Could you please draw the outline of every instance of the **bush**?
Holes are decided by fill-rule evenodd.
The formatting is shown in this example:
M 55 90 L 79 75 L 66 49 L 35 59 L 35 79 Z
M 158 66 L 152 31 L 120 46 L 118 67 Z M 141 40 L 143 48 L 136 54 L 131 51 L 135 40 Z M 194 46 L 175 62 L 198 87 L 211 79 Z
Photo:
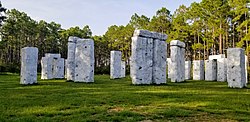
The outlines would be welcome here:
M 109 65 L 107 66 L 99 67 L 95 67 L 95 72 L 94 70 L 95 74 L 110 74 L 110 66 Z
M 17 64 L 10 64 L 6 65 L 2 64 L 1 66 L 0 64 L 0 72 L 5 72 L 16 73 L 20 73 L 20 66 Z

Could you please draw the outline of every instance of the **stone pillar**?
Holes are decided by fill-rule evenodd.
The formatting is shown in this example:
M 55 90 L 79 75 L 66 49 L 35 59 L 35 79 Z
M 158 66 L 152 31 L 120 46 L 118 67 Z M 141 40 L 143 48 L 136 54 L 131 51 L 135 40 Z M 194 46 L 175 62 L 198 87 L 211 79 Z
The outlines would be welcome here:
M 168 78 L 171 78 L 171 58 L 167 58 L 167 62 L 168 72 Z
M 65 73 L 64 74 L 64 78 L 68 79 L 67 78 L 67 66 L 68 62 L 67 64 L 67 59 L 65 59 L 65 63 L 63 64 L 65 64 L 64 69 Z
M 210 81 L 216 81 L 217 79 L 217 64 L 216 59 L 212 59 L 214 60 L 205 60 L 205 80 Z
M 131 71 L 131 75 L 132 83 L 135 84 L 151 84 L 152 80 L 152 76 L 153 58 L 153 39 L 149 38 L 142 37 L 138 36 L 134 36 L 133 38 L 132 36 L 132 52 L 130 65 Z
M 231 48 L 227 49 L 227 64 L 228 62 L 227 71 L 227 78 L 228 86 L 234 88 L 242 88 L 246 86 L 246 84 L 245 61 L 244 50 L 241 48 Z
M 21 69 L 20 84 L 28 85 L 29 84 L 33 84 L 37 83 L 37 70 L 38 54 L 38 48 L 34 47 L 26 47 L 21 49 Z
M 183 82 L 185 79 L 185 43 L 182 42 L 178 40 L 174 40 L 170 42 L 171 56 L 171 60 L 172 64 L 171 64 L 173 71 L 171 74 L 171 82 Z
M 126 62 L 125 61 L 121 61 L 121 78 L 127 77 L 126 76 Z
M 116 79 L 121 78 L 121 60 L 122 56 L 121 58 L 122 54 L 121 51 L 111 51 L 110 56 L 110 79 Z
M 53 61 L 54 61 L 53 64 L 53 74 L 54 78 L 60 78 L 60 79 L 64 78 L 64 58 L 54 58 Z
M 191 61 L 185 61 L 185 80 L 190 80 L 191 78 Z
M 74 81 L 75 79 L 75 54 L 76 42 L 78 38 L 79 37 L 71 37 L 73 36 L 69 37 L 68 42 L 68 46 L 67 61 L 67 65 L 66 63 L 67 67 L 66 71 L 67 73 L 67 80 L 70 81 Z
M 152 79 L 153 83 L 158 84 L 162 84 L 166 83 L 167 79 L 166 80 L 167 75 L 166 77 L 167 63 L 166 61 L 167 57 L 166 53 L 167 51 L 167 47 L 166 38 L 164 38 L 156 37 L 158 38 L 154 39 L 153 46 L 153 75 Z M 153 35 L 157 35 L 159 33 L 153 33 Z
M 202 60 L 194 60 L 193 63 L 193 80 L 204 80 L 204 61 Z
M 76 44 L 75 55 L 75 76 L 74 81 L 77 82 L 94 82 L 94 47 L 94 41 L 91 39 L 78 39 Z M 68 63 L 70 63 L 69 60 L 69 56 L 68 59 Z
M 52 58 L 48 57 L 42 57 L 41 62 L 41 79 L 53 79 L 53 78 L 52 63 L 52 61 L 53 63 Z
M 221 59 L 217 59 L 217 81 L 223 82 L 227 80 L 227 59 L 225 58 L 219 58 Z
M 245 55 L 245 71 L 246 81 L 246 85 L 248 82 L 248 56 Z
M 147 31 L 148 30 L 135 30 L 134 35 L 132 38 L 132 52 L 130 66 L 130 74 L 132 81 L 133 84 L 150 84 L 154 83 L 157 84 L 166 83 L 166 44 L 165 42 L 167 38 L 167 35 L 159 33 Z

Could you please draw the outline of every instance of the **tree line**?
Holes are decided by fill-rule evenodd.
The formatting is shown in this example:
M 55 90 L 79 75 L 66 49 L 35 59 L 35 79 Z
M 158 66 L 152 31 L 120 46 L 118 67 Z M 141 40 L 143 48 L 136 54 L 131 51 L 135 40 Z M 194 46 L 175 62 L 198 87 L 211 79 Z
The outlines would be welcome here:
M 46 53 L 60 53 L 65 59 L 67 56 L 67 41 L 69 36 L 77 36 L 83 38 L 93 38 L 95 43 L 95 58 L 96 68 L 99 68 L 98 73 L 107 72 L 108 74 L 110 50 L 118 50 L 122 51 L 122 57 L 129 65 L 129 58 L 131 54 L 131 38 L 135 29 L 144 29 L 167 34 L 168 36 L 167 42 L 174 40 L 179 40 L 186 43 L 186 59 L 190 60 L 207 59 L 210 54 L 225 54 L 227 48 L 236 47 L 240 47 L 246 49 L 246 55 L 249 56 L 250 46 L 249 48 L 250 32 L 249 8 L 250 8 L 249 0 L 203 0 L 199 3 L 195 2 L 188 6 L 182 5 L 172 13 L 166 8 L 160 8 L 153 17 L 149 17 L 135 13 L 131 18 L 128 24 L 124 25 L 111 25 L 107 30 L 105 34 L 101 36 L 93 36 L 90 27 L 87 25 L 81 28 L 76 26 L 68 29 L 63 29 L 60 24 L 54 22 L 48 23 L 42 20 L 40 21 L 35 21 L 25 13 L 17 10 L 16 9 L 8 10 L 6 14 L 7 18 L 2 27 L 1 26 L 0 57 L 0 65 L 19 67 L 20 65 L 20 48 L 27 46 L 34 46 L 39 48 L 39 60 Z M 168 45 L 168 58 L 169 56 L 170 49 Z

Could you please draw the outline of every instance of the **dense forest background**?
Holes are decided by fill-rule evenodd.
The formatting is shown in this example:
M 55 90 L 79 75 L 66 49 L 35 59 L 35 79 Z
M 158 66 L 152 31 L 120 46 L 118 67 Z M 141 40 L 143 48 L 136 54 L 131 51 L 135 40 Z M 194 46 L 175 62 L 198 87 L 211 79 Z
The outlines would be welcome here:
M 60 53 L 63 58 L 67 58 L 67 41 L 69 36 L 77 36 L 81 38 L 93 38 L 95 42 L 95 59 L 96 73 L 109 73 L 109 58 L 111 50 L 120 50 L 123 54 L 123 58 L 129 65 L 129 58 L 131 54 L 131 38 L 135 29 L 144 29 L 164 33 L 168 35 L 167 43 L 173 40 L 179 40 L 186 43 L 186 60 L 200 60 L 207 59 L 209 55 L 216 54 L 225 54 L 227 48 L 238 47 L 244 48 L 248 57 L 250 49 L 249 43 L 250 37 L 250 0 L 203 0 L 199 3 L 194 2 L 189 6 L 181 5 L 173 14 L 166 8 L 160 8 L 153 17 L 149 17 L 142 15 L 134 14 L 127 25 L 113 25 L 109 27 L 104 35 L 100 36 L 96 36 L 92 35 L 91 28 L 87 25 L 83 27 L 72 27 L 68 29 L 63 29 L 60 24 L 53 22 L 37 21 L 33 19 L 26 14 L 15 9 L 5 11 L 6 18 L 0 29 L 0 72 L 19 72 L 20 68 L 20 49 L 27 46 L 33 46 L 39 48 L 39 60 L 43 57 L 45 53 Z

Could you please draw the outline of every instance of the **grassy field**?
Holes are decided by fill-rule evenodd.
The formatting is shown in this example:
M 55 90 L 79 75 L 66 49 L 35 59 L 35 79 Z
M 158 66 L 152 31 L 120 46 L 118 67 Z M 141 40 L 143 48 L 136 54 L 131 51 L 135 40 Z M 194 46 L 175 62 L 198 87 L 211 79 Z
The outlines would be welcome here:
M 81 83 L 65 82 L 65 80 L 39 80 L 39 85 L 25 86 L 19 85 L 19 75 L 0 75 L 0 121 L 142 121 L 146 122 L 157 121 L 223 121 L 250 121 L 250 88 L 238 89 L 232 89 L 228 88 L 226 83 L 202 81 L 189 81 L 182 83 L 169 83 L 166 85 L 135 86 L 131 84 L 131 80 L 128 78 L 116 80 L 110 80 L 108 75 L 99 75 L 95 76 L 95 83 L 85 84 L 87 83 Z

